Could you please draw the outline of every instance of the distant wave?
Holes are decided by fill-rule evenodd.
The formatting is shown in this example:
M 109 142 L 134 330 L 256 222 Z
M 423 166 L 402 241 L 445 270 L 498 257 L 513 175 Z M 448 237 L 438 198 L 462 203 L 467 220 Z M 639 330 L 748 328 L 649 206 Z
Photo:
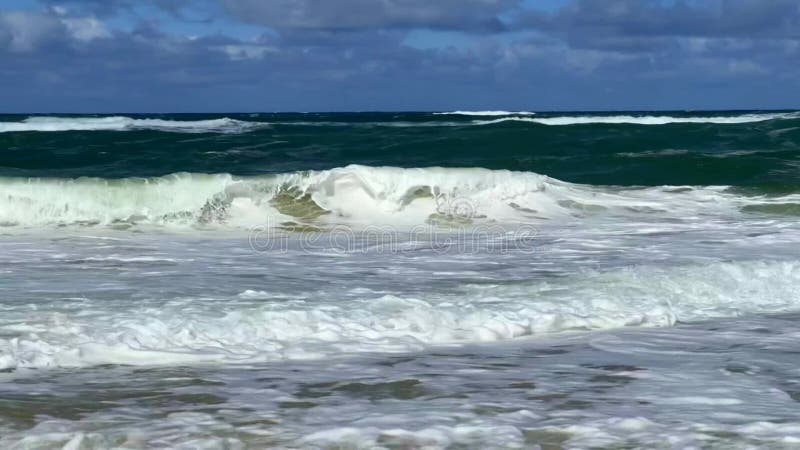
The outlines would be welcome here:
M 662 150 L 654 151 L 632 152 L 626 152 L 616 153 L 616 156 L 631 158 L 647 158 L 651 157 L 672 156 L 676 156 L 690 154 L 689 150 L 683 149 L 666 149 Z
M 109 131 L 150 130 L 181 133 L 241 133 L 274 126 L 394 127 L 399 128 L 484 126 L 509 122 L 520 122 L 547 125 L 622 124 L 659 125 L 676 123 L 715 124 L 736 124 L 781 119 L 793 119 L 800 118 L 800 113 L 754 113 L 724 116 L 674 116 L 598 115 L 541 117 L 532 112 L 492 111 L 452 111 L 432 114 L 438 115 L 484 117 L 492 117 L 492 119 L 485 119 L 441 121 L 428 121 L 388 120 L 364 122 L 332 121 L 282 121 L 270 123 L 232 119 L 227 117 L 203 120 L 173 120 L 149 118 L 135 118 L 124 116 L 90 117 L 73 117 L 33 116 L 17 122 L 0 122 L 0 133 L 17 132 Z
M 568 116 L 546 117 L 504 117 L 491 120 L 473 121 L 477 125 L 490 125 L 508 121 L 527 122 L 548 125 L 608 124 L 624 124 L 657 125 L 676 123 L 702 123 L 725 124 L 734 124 L 764 121 L 778 119 L 793 119 L 800 118 L 800 113 L 765 113 L 763 114 L 745 114 L 733 116 L 680 117 L 670 116 L 641 116 L 625 115 L 603 116 Z
M 71 131 L 107 131 L 152 130 L 188 133 L 236 133 L 264 127 L 269 124 L 261 122 L 242 121 L 229 118 L 187 121 L 181 120 L 147 119 L 139 119 L 123 116 L 95 117 L 63 117 L 33 116 L 18 122 L 0 122 L 0 132 L 20 132 L 33 131 L 48 132 Z
M 656 187 L 629 189 L 573 184 L 535 173 L 477 168 L 421 168 L 375 167 L 353 165 L 334 169 L 249 177 L 183 173 L 149 179 L 137 178 L 114 180 L 95 178 L 63 179 L 41 178 L 0 178 L 0 227 L 31 227 L 69 225 L 90 225 L 127 226 L 137 224 L 180 226 L 215 226 L 247 228 L 257 225 L 309 224 L 322 227 L 337 224 L 360 225 L 389 225 L 398 229 L 408 229 L 419 225 L 466 226 L 494 223 L 520 224 L 606 214 L 662 214 L 665 218 L 714 211 L 724 214 L 736 214 L 748 205 L 799 204 L 800 194 L 767 199 L 740 196 L 727 191 L 725 186 L 695 187 Z
M 535 115 L 535 112 L 523 111 L 510 111 L 498 110 L 476 111 L 466 111 L 460 110 L 458 111 L 446 112 L 442 112 L 432 113 L 435 115 L 453 115 L 476 116 L 526 116 Z

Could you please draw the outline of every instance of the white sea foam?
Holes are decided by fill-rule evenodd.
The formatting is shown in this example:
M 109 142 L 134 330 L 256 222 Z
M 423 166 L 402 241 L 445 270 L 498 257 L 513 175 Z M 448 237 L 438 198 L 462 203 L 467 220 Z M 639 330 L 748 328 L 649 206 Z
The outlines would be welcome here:
M 0 178 L 0 225 L 34 227 L 47 225 L 135 223 L 184 226 L 201 224 L 240 227 L 304 220 L 320 224 L 389 225 L 399 228 L 433 223 L 537 223 L 543 220 L 592 216 L 606 214 L 660 214 L 671 217 L 702 213 L 736 214 L 745 205 L 800 203 L 799 195 L 768 198 L 738 196 L 727 192 L 725 187 L 681 187 L 617 188 L 572 184 L 534 173 L 482 169 L 373 167 L 353 165 L 336 169 L 239 178 L 228 174 L 175 174 L 159 178 L 110 180 L 93 178 L 55 179 Z
M 676 123 L 702 123 L 725 124 L 735 124 L 757 122 L 778 119 L 794 119 L 799 117 L 797 113 L 765 113 L 761 114 L 746 114 L 731 116 L 708 116 L 704 117 L 694 116 L 677 117 L 673 116 L 642 116 L 624 115 L 604 116 L 600 115 L 584 116 L 529 117 L 505 117 L 489 120 L 477 120 L 472 123 L 479 125 L 488 125 L 511 121 L 535 123 L 549 125 L 612 124 L 662 125 Z
M 251 363 L 279 360 L 316 359 L 338 355 L 368 352 L 388 353 L 418 351 L 429 346 L 498 341 L 566 330 L 604 329 L 628 326 L 669 326 L 678 321 L 687 322 L 738 316 L 743 314 L 797 311 L 800 307 L 800 261 L 717 263 L 676 267 L 643 266 L 605 272 L 586 272 L 558 281 L 466 286 L 457 293 L 427 293 L 417 297 L 378 296 L 359 292 L 330 293 L 328 298 L 319 298 L 319 292 L 297 292 L 294 301 L 283 296 L 253 295 L 251 290 L 228 299 L 177 298 L 153 308 L 149 302 L 125 304 L 62 299 L 51 310 L 41 305 L 33 315 L 29 309 L 6 309 L 0 321 L 0 369 L 88 366 L 103 364 L 156 365 L 218 362 L 231 363 Z M 74 308 L 81 314 L 62 313 Z
M 689 154 L 689 150 L 683 149 L 664 149 L 662 150 L 652 151 L 630 152 L 625 152 L 617 153 L 616 156 L 631 158 L 647 158 L 651 157 L 672 156 L 677 156 Z
M 242 121 L 229 118 L 202 120 L 175 120 L 153 119 L 140 119 L 123 116 L 91 117 L 63 117 L 33 116 L 18 122 L 0 122 L 0 132 L 16 132 L 35 131 L 46 132 L 69 131 L 111 131 L 152 130 L 187 133 L 201 133 L 205 132 L 222 133 L 228 133 L 243 132 L 267 126 L 268 124 L 261 122 Z
M 382 443 L 386 442 L 403 444 L 407 448 L 444 449 L 456 447 L 473 448 L 480 448 L 489 450 L 512 449 L 520 449 L 526 447 L 523 433 L 515 427 L 509 425 L 503 426 L 477 426 L 473 425 L 441 426 L 428 427 L 418 430 L 392 429 L 386 430 L 379 427 L 349 427 L 328 429 L 309 434 L 301 440 L 302 444 L 316 448 L 345 448 L 364 449 L 387 448 Z
M 186 133 L 237 133 L 250 131 L 274 125 L 317 126 L 391 127 L 395 128 L 434 127 L 457 127 L 467 125 L 490 125 L 510 121 L 536 123 L 547 125 L 615 124 L 661 125 L 675 123 L 698 123 L 733 124 L 755 122 L 778 119 L 792 119 L 800 117 L 797 113 L 754 113 L 724 116 L 689 116 L 681 117 L 662 115 L 646 115 L 642 116 L 624 115 L 605 116 L 599 115 L 538 117 L 535 112 L 521 111 L 452 111 L 432 114 L 439 115 L 478 117 L 493 117 L 493 119 L 475 120 L 470 122 L 456 121 L 386 121 L 353 123 L 334 121 L 296 121 L 269 123 L 225 118 L 201 120 L 175 120 L 144 118 L 135 118 L 123 116 L 85 117 L 33 116 L 17 122 L 0 122 L 0 133 L 33 131 L 46 132 L 69 131 L 114 131 L 151 130 Z
M 442 112 L 432 113 L 435 115 L 452 115 L 475 116 L 531 116 L 536 114 L 535 112 L 525 111 L 511 111 L 497 110 L 475 111 L 471 111 L 457 110 L 459 111 L 446 112 Z

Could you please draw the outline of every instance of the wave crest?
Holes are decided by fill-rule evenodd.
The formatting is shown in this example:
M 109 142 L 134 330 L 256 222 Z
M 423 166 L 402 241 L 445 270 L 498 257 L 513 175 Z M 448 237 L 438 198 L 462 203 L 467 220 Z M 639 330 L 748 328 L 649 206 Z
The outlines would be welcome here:
M 525 111 L 513 111 L 497 110 L 475 111 L 469 111 L 459 110 L 457 111 L 446 112 L 442 112 L 432 113 L 435 115 L 450 115 L 473 116 L 531 116 L 536 114 L 535 112 Z
M 202 302 L 195 298 L 173 299 L 163 307 L 135 306 L 110 309 L 101 301 L 85 312 L 86 304 L 80 304 L 83 314 L 64 316 L 55 310 L 40 308 L 37 314 L 18 315 L 8 328 L 16 337 L 0 336 L 0 369 L 90 366 L 100 364 L 141 365 L 212 362 L 245 363 L 292 359 L 319 359 L 347 352 L 416 352 L 432 345 L 498 341 L 568 330 L 606 329 L 627 326 L 670 326 L 679 321 L 689 322 L 737 316 L 743 313 L 773 313 L 797 310 L 800 265 L 797 261 L 775 262 L 753 261 L 670 268 L 640 267 L 608 272 L 591 272 L 562 280 L 556 288 L 550 281 L 493 285 L 466 285 L 456 295 L 430 295 L 417 298 L 361 294 L 357 300 L 316 303 L 316 291 L 296 293 L 299 303 L 265 292 L 244 291 L 233 301 Z M 221 313 L 218 305 L 227 305 Z M 205 304 L 214 311 L 203 310 Z
M 49 132 L 72 131 L 115 131 L 148 130 L 189 133 L 234 133 L 247 131 L 268 126 L 267 123 L 244 121 L 228 118 L 201 120 L 140 119 L 123 116 L 93 117 L 63 117 L 35 116 L 27 118 L 20 122 L 0 122 L 0 133 L 7 132 L 25 132 L 30 131 Z
M 489 223 L 536 223 L 547 220 L 584 218 L 604 214 L 679 217 L 700 212 L 730 215 L 750 211 L 747 205 L 800 203 L 800 196 L 793 194 L 778 197 L 742 196 L 722 186 L 695 187 L 679 186 L 628 188 L 572 184 L 535 173 L 475 168 L 419 168 L 375 167 L 353 165 L 334 169 L 252 177 L 181 173 L 156 178 L 98 179 L 0 178 L 0 225 L 9 226 L 150 224 L 159 225 L 219 225 L 239 227 L 290 222 L 315 225 L 391 225 L 400 229 L 422 224 L 466 226 Z
M 717 124 L 735 124 L 765 121 L 779 119 L 795 119 L 800 118 L 799 113 L 766 113 L 764 114 L 745 114 L 733 116 L 708 116 L 704 117 L 696 116 L 679 117 L 673 116 L 653 116 L 649 115 L 643 116 L 624 115 L 602 116 L 569 116 L 547 117 L 503 117 L 491 120 L 474 121 L 475 125 L 490 125 L 509 121 L 535 123 L 546 125 L 560 125 L 611 124 L 663 125 L 677 123 L 689 123 L 700 124 L 704 123 Z

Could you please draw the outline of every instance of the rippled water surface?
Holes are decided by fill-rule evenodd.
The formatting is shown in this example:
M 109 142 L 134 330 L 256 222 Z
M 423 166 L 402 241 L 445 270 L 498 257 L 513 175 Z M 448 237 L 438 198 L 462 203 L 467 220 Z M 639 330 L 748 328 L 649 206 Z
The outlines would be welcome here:
M 0 116 L 0 448 L 38 449 L 175 448 L 459 449 L 792 448 L 800 447 L 800 328 L 800 190 L 797 112 L 750 112 L 542 114 L 509 112 L 106 116 Z

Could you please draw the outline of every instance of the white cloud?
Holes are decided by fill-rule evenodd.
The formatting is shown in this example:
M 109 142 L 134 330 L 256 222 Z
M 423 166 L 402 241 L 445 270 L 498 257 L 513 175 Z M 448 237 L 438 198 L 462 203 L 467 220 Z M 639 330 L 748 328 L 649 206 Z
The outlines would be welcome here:
M 81 18 L 62 18 L 61 21 L 66 27 L 70 35 L 75 39 L 82 42 L 88 42 L 97 39 L 108 38 L 112 35 L 102 22 L 93 17 L 83 17 Z

